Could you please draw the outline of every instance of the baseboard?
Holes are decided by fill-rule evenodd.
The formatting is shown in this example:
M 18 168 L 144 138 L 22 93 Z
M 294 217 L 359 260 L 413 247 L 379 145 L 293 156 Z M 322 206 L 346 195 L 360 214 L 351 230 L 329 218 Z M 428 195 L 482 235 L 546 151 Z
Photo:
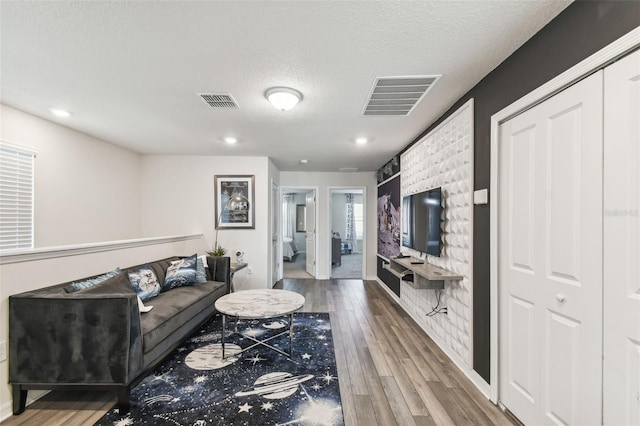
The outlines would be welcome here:
M 382 289 L 386 291 L 389 295 L 416 323 L 436 344 L 472 383 L 487 399 L 490 399 L 490 385 L 474 370 L 468 366 L 454 353 L 450 350 L 438 336 L 429 329 L 423 326 L 414 315 L 405 308 L 402 303 L 400 298 L 393 293 L 377 276 L 375 281 Z
M 4 421 L 13 415 L 13 405 L 12 401 L 7 401 L 9 402 L 3 403 L 0 407 L 0 422 Z M 29 390 L 26 405 L 28 406 L 35 401 L 39 399 L 50 392 L 49 390 Z

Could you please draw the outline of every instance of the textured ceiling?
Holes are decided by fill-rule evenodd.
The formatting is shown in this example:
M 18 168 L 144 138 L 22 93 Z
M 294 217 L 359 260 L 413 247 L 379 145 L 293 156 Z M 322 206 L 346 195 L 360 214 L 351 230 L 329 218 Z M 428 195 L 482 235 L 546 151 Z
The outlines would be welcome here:
M 569 4 L 567 0 L 546 1 L 436 1 L 340 2 L 330 1 L 258 2 L 114 1 L 0 2 L 1 102 L 5 104 L 144 154 L 246 155 L 269 156 L 280 170 L 336 171 L 343 166 L 375 171 L 446 111 L 458 99 Z M 409 115 L 397 117 L 362 116 L 362 110 L 376 77 L 440 74 L 444 75 Z M 290 86 L 302 92 L 305 98 L 295 109 L 284 113 L 274 109 L 263 96 L 266 89 L 275 86 Z M 195 93 L 230 92 L 239 105 L 238 109 L 210 109 Z M 62 120 L 51 115 L 49 108 L 68 109 L 72 116 Z M 226 136 L 236 136 L 240 143 L 229 147 L 221 139 Z M 367 136 L 371 142 L 361 147 L 353 142 L 357 136 Z M 311 161 L 305 166 L 298 164 L 303 157 Z

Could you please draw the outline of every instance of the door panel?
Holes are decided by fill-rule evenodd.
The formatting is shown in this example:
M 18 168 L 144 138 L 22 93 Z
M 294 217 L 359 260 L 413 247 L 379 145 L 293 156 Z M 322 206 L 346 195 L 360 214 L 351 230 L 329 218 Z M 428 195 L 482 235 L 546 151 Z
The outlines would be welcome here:
M 509 316 L 512 320 L 512 324 L 518 324 L 518 327 L 510 327 L 509 340 L 509 369 L 510 385 L 523 396 L 527 403 L 534 403 L 535 383 L 534 379 L 536 374 L 533 356 L 535 351 L 534 324 L 534 306 L 531 302 L 520 299 L 516 297 L 510 297 L 511 303 L 509 309 Z
M 280 199 L 279 189 L 279 185 L 272 181 L 272 192 L 271 196 L 272 202 L 272 226 L 271 234 L 272 246 L 271 250 L 272 254 L 272 278 L 271 276 L 272 285 L 276 283 L 280 278 L 280 259 L 282 259 L 282 255 L 279 250 L 280 246 L 279 242 L 280 216 L 280 207 L 282 203 Z
M 640 52 L 636 52 L 605 68 L 605 79 L 604 170 L 604 326 L 604 406 L 603 413 L 604 423 L 610 425 L 640 425 L 640 208 Z
M 312 192 L 307 194 L 306 199 L 306 272 L 315 278 L 316 275 L 316 219 L 315 214 L 316 210 L 315 203 L 315 190 Z
M 509 251 L 511 266 L 526 271 L 533 272 L 533 237 L 534 233 L 533 214 L 533 197 L 535 186 L 535 168 L 533 152 L 535 145 L 535 126 L 531 126 L 512 136 L 512 149 L 510 163 L 511 168 L 510 173 L 513 178 L 510 195 L 513 201 L 510 205 L 509 217 L 510 231 Z M 518 173 L 513 172 L 518 169 Z
M 548 156 L 547 164 L 546 195 L 548 200 L 547 207 L 547 247 L 549 271 L 549 275 L 571 281 L 578 281 L 577 275 L 580 268 L 580 257 L 581 201 L 581 168 L 582 164 L 581 151 L 582 135 L 580 122 L 583 115 L 583 109 L 581 104 L 571 106 L 568 110 L 557 113 L 548 119 L 549 133 L 546 139 Z
M 499 257 L 508 261 L 499 263 L 500 307 L 500 401 L 526 424 L 597 424 L 601 421 L 602 316 L 602 72 L 599 72 L 502 124 L 500 128 L 500 185 L 502 196 L 500 202 Z
M 575 390 L 580 386 L 579 379 L 581 375 L 578 370 L 580 363 L 575 361 L 580 359 L 581 324 L 574 319 L 552 311 L 547 311 L 546 332 L 547 341 L 545 345 L 545 362 L 548 367 L 546 373 L 544 395 L 545 393 L 544 410 L 547 416 L 556 424 L 577 425 L 576 410 L 581 408 L 575 406 Z M 598 423 L 595 418 L 593 424 Z

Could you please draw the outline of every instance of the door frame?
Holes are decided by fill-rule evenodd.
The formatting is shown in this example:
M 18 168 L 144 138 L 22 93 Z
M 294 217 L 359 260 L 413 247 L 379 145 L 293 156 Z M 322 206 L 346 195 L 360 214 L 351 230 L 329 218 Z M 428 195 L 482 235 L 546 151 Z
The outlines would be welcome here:
M 498 278 L 500 249 L 499 244 L 499 219 L 498 215 L 500 191 L 499 183 L 500 175 L 499 151 L 501 142 L 499 136 L 500 124 L 542 102 L 576 82 L 621 57 L 640 47 L 640 28 L 636 28 L 625 35 L 541 86 L 498 112 L 491 117 L 491 166 L 490 189 L 491 198 L 490 209 L 490 329 L 491 336 L 490 349 L 491 368 L 490 377 L 490 401 L 499 404 L 499 322 L 500 318 L 499 305 L 499 296 L 500 284 Z
M 273 238 L 274 233 L 276 234 L 275 249 L 275 253 L 271 254 L 278 259 L 277 265 L 273 265 L 273 258 L 272 256 L 271 274 L 271 280 L 273 277 L 275 268 L 276 281 L 268 288 L 272 288 L 278 281 L 282 279 L 283 272 L 282 245 L 281 243 L 282 239 L 281 231 L 282 233 L 282 191 L 279 183 L 272 179 L 271 180 L 271 190 L 272 194 L 277 187 L 277 193 L 275 197 L 272 197 L 272 203 L 277 203 L 276 206 L 271 205 L 271 215 L 276 214 L 276 218 L 271 217 L 271 230 L 272 248 L 274 243 Z
M 332 195 L 333 191 L 355 190 L 362 191 L 363 203 L 363 229 L 362 250 L 361 279 L 366 281 L 367 277 L 366 267 L 367 249 L 367 186 L 362 186 L 354 185 L 352 186 L 331 186 L 327 187 L 327 191 L 328 209 L 327 214 L 328 219 L 329 231 L 332 230 Z M 332 263 L 332 258 L 331 254 L 332 246 L 331 242 L 332 234 L 333 233 L 329 232 L 327 246 L 326 258 L 328 262 L 328 278 L 331 279 Z
M 280 185 L 280 189 L 279 202 L 281 214 L 282 214 L 282 207 L 285 191 L 291 189 L 309 192 L 314 191 L 316 199 L 315 208 L 315 219 L 316 235 L 315 242 L 316 264 L 314 279 L 318 277 L 317 261 L 318 253 L 318 240 L 317 236 L 318 222 L 318 199 L 319 187 L 315 186 L 308 186 Z M 278 243 L 279 251 L 279 255 L 282 259 L 282 247 L 283 231 L 281 230 Z M 280 261 L 279 273 L 280 279 L 284 279 L 284 262 Z M 280 228 L 282 228 L 282 220 L 280 220 Z

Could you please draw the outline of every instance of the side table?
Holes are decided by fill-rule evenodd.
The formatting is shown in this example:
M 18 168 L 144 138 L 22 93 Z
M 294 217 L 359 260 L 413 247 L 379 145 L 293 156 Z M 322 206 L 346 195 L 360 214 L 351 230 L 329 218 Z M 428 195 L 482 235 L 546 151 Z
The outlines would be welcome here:
M 248 263 L 243 263 L 231 262 L 230 269 L 230 292 L 234 292 L 235 290 L 234 281 L 233 283 L 234 274 L 239 271 L 247 267 L 248 267 Z

